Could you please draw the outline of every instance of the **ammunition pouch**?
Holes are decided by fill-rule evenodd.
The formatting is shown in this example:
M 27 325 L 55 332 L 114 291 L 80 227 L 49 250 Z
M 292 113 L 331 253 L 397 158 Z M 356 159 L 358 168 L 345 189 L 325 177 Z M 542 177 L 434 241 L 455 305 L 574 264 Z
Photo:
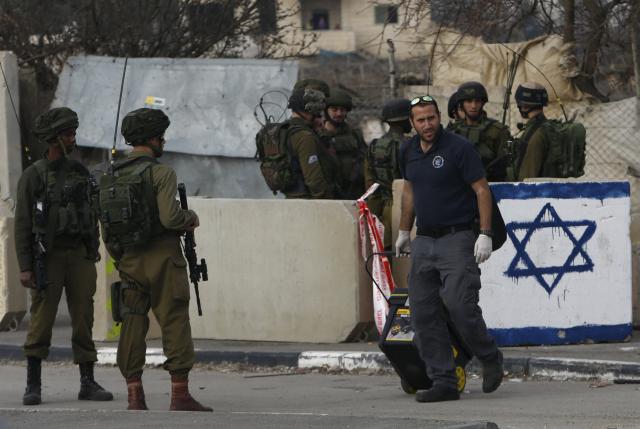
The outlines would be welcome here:
M 134 282 L 128 281 L 118 281 L 111 284 L 111 304 L 113 321 L 117 323 L 122 323 L 127 315 L 136 315 L 143 316 L 147 315 L 151 307 L 150 295 L 142 290 L 142 288 Z

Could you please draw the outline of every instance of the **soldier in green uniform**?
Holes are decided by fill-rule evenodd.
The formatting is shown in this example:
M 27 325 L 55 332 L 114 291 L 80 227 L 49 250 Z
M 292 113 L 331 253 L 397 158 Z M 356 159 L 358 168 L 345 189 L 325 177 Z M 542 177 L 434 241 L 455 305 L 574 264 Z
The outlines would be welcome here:
M 348 113 L 352 110 L 353 104 L 351 96 L 345 92 L 334 88 L 326 100 L 324 129 L 321 136 L 326 145 L 334 150 L 340 166 L 340 181 L 339 186 L 342 192 L 341 199 L 354 200 L 360 197 L 364 192 L 364 155 L 366 151 L 366 146 L 361 131 L 346 121 Z
M 113 395 L 94 381 L 93 367 L 98 357 L 92 337 L 93 315 L 93 299 L 96 289 L 96 263 L 99 259 L 98 247 L 99 243 L 96 210 L 94 203 L 95 185 L 87 169 L 80 162 L 67 158 L 75 146 L 75 135 L 79 123 L 77 114 L 69 108 L 61 107 L 52 109 L 36 118 L 34 132 L 40 140 L 49 144 L 45 157 L 27 168 L 19 179 L 15 215 L 15 244 L 22 285 L 31 290 L 30 322 L 24 349 L 27 360 L 27 384 L 23 399 L 24 406 L 41 404 L 41 361 L 48 357 L 54 323 L 59 302 L 64 288 L 72 326 L 72 348 L 75 363 L 80 366 L 81 383 L 78 400 L 112 401 Z
M 365 160 L 365 185 L 367 189 L 374 183 L 380 183 L 380 188 L 368 200 L 368 205 L 372 213 L 376 215 L 383 223 L 385 230 L 383 242 L 385 249 L 390 249 L 392 244 L 392 231 L 391 218 L 393 201 L 392 184 L 394 180 L 401 178 L 398 159 L 399 148 L 406 136 L 412 129 L 409 117 L 411 107 L 409 99 L 393 99 L 384 105 L 382 111 L 382 120 L 388 123 L 390 129 L 381 137 L 372 141 L 367 150 Z
M 507 153 L 507 143 L 511 138 L 509 129 L 498 121 L 488 117 L 483 107 L 488 101 L 488 95 L 484 86 L 478 82 L 471 81 L 463 84 L 457 89 L 457 100 L 464 112 L 464 122 L 454 127 L 452 131 L 465 137 L 474 145 L 480 154 L 486 173 L 487 181 L 492 182 L 506 180 L 508 160 Z
M 339 193 L 337 185 L 338 166 L 336 160 L 322 143 L 313 128 L 316 118 L 321 117 L 324 107 L 325 96 L 322 91 L 301 85 L 297 85 L 290 96 L 288 106 L 292 111 L 292 115 L 289 121 L 287 140 L 292 156 L 293 170 L 297 177 L 297 182 L 294 187 L 285 191 L 286 198 L 324 199 L 336 199 Z
M 137 242 L 131 241 L 124 247 L 122 238 L 116 239 L 110 235 L 110 220 L 120 215 L 112 212 L 103 193 L 111 191 L 101 181 L 100 190 L 101 219 L 104 240 L 110 255 L 114 258 L 121 280 L 124 306 L 129 310 L 122 315 L 123 320 L 118 347 L 117 364 L 127 383 L 129 410 L 147 410 L 141 378 L 145 361 L 146 345 L 145 339 L 149 326 L 148 310 L 152 310 L 162 330 L 163 348 L 166 360 L 163 366 L 171 374 L 171 399 L 170 410 L 181 411 L 213 411 L 199 403 L 190 395 L 188 387 L 188 375 L 195 361 L 194 349 L 189 318 L 189 305 L 190 293 L 185 259 L 181 250 L 180 236 L 185 231 L 192 231 L 199 226 L 198 216 L 191 210 L 182 210 L 176 200 L 177 184 L 176 173 L 171 167 L 158 163 L 157 158 L 162 156 L 165 143 L 164 134 L 170 123 L 168 118 L 161 110 L 142 108 L 129 113 L 123 118 L 121 130 L 126 142 L 134 147 L 124 160 L 114 165 L 114 176 L 127 178 L 133 183 L 141 181 L 144 196 L 136 204 L 136 209 L 148 213 L 145 225 L 131 225 L 131 236 L 142 230 L 148 231 L 148 239 L 140 238 Z
M 546 149 L 548 145 L 547 137 L 542 126 L 547 120 L 542 109 L 548 104 L 548 94 L 544 86 L 534 82 L 526 82 L 518 86 L 515 95 L 516 104 L 522 117 L 527 121 L 521 131 L 521 136 L 518 140 L 517 150 L 517 172 L 518 180 L 522 181 L 527 178 L 543 177 L 543 168 L 546 157 Z
M 465 117 L 464 112 L 458 100 L 458 93 L 456 90 L 449 99 L 447 112 L 450 120 L 447 125 L 446 129 L 455 132 L 455 128 L 464 122 Z

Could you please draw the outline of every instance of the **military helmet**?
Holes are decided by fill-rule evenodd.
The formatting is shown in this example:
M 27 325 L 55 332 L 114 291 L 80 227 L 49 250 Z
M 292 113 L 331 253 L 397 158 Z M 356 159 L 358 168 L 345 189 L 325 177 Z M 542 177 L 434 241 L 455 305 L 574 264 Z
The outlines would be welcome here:
M 450 119 L 455 119 L 455 114 L 458 107 L 459 100 L 458 97 L 458 93 L 457 91 L 453 93 L 449 99 L 448 104 L 447 112 Z
M 317 90 L 323 93 L 325 97 L 328 97 L 330 93 L 330 89 L 328 84 L 324 81 L 319 79 L 310 78 L 297 81 L 294 86 L 293 90 L 300 89 L 300 88 L 305 89 L 309 88 Z
M 399 98 L 391 100 L 384 104 L 381 115 L 383 121 L 388 122 L 397 122 L 409 119 L 410 115 L 411 105 L 409 99 Z
M 526 82 L 520 85 L 519 85 L 515 93 L 516 105 L 535 106 L 547 106 L 548 102 L 548 94 L 546 88 L 541 84 L 534 82 Z
M 458 103 L 466 100 L 477 99 L 481 100 L 484 103 L 488 102 L 488 95 L 486 89 L 480 82 L 474 81 L 464 82 L 466 83 L 461 84 L 456 92 Z
M 48 142 L 56 138 L 59 133 L 67 129 L 79 127 L 79 121 L 76 112 L 66 107 L 60 107 L 58 108 L 54 108 L 38 116 L 35 121 L 35 125 L 33 130 L 38 139 L 42 141 Z
M 299 112 L 306 112 L 316 116 L 321 116 L 326 104 L 324 102 L 325 98 L 324 93 L 317 89 L 299 87 L 292 92 L 288 102 L 288 106 L 291 110 Z
M 327 107 L 344 107 L 348 111 L 352 110 L 353 106 L 352 97 L 347 93 L 341 90 L 334 88 L 330 93 L 330 95 L 326 98 L 325 103 Z
M 157 109 L 141 108 L 130 112 L 122 119 L 121 132 L 127 142 L 134 145 L 144 143 L 151 138 L 161 136 L 170 125 L 170 121 L 168 117 L 163 111 Z

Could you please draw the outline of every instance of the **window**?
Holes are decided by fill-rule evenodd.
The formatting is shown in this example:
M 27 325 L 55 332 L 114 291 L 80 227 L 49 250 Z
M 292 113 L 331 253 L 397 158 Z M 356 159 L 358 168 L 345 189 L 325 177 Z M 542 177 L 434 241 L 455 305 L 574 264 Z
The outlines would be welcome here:
M 375 7 L 374 11 L 375 15 L 375 24 L 393 24 L 398 23 L 398 5 L 379 5 Z
M 316 9 L 312 11 L 311 26 L 313 30 L 327 30 L 330 28 L 329 21 L 329 11 L 325 9 Z
M 258 21 L 260 34 L 272 34 L 277 32 L 277 5 L 275 0 L 261 0 L 257 2 L 257 6 L 259 15 L 259 19 Z

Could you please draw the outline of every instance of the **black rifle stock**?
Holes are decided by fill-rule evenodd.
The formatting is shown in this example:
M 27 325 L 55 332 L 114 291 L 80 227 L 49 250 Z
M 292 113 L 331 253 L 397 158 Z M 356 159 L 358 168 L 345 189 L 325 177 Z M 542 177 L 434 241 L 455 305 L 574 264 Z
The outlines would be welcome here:
M 198 285 L 199 281 L 208 281 L 208 275 L 206 262 L 204 258 L 201 259 L 199 265 L 195 249 L 196 245 L 194 231 L 187 231 L 184 235 L 184 251 L 188 264 L 190 281 L 193 283 L 196 297 L 198 311 L 198 315 L 202 317 L 202 311 Z M 186 186 L 181 182 L 178 186 L 178 190 L 181 208 L 184 210 L 188 210 L 188 205 L 186 193 Z

